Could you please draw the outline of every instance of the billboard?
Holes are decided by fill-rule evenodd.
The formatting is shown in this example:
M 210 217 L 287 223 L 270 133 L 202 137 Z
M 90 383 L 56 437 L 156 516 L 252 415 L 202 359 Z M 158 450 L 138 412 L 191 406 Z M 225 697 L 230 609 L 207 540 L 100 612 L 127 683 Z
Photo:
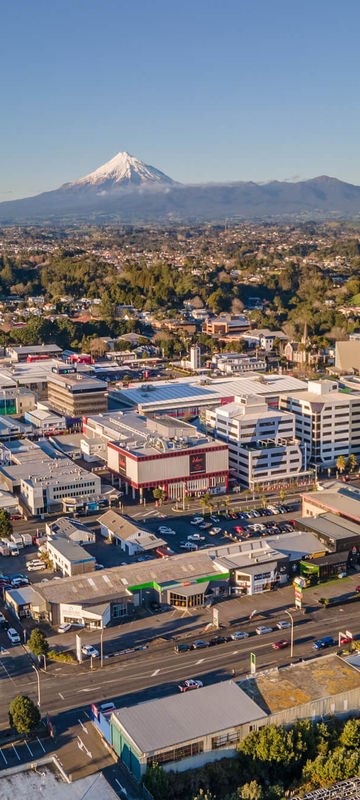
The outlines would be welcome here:
M 189 454 L 189 474 L 191 475 L 199 473 L 203 473 L 206 472 L 206 452 L 194 454 Z
M 118 470 L 121 474 L 126 475 L 126 457 L 123 453 L 119 453 L 118 458 Z

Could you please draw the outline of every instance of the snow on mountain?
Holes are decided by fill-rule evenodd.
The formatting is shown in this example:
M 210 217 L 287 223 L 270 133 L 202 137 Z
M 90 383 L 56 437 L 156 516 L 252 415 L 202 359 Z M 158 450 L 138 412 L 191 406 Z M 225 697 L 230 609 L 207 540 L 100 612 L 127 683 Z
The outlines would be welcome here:
M 83 187 L 108 188 L 114 185 L 133 185 L 166 184 L 174 185 L 175 181 L 160 171 L 125 152 L 119 152 L 117 155 L 94 171 L 71 184 L 67 184 L 65 188 L 76 187 Z

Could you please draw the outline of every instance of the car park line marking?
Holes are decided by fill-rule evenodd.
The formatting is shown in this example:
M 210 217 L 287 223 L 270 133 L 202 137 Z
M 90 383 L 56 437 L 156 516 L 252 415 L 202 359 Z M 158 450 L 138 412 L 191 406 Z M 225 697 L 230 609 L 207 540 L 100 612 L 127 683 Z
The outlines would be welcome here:
M 157 675 L 160 671 L 160 669 L 156 669 L 152 674 L 151 677 L 153 677 Z
M 1 748 L 0 747 L 0 752 L 5 762 L 6 765 L 8 763 L 6 758 Z
M 88 713 L 89 712 L 85 711 L 83 712 L 88 719 L 90 718 Z
M 37 739 L 37 740 L 42 749 L 44 753 L 46 752 L 44 747 L 43 746 L 42 742 L 40 740 L 38 736 Z
M 20 757 L 18 753 L 14 744 L 12 744 L 13 749 L 19 761 L 20 761 Z
M 27 747 L 32 758 L 33 758 L 33 754 L 27 742 L 26 743 L 26 739 L 25 742 L 24 742 Z

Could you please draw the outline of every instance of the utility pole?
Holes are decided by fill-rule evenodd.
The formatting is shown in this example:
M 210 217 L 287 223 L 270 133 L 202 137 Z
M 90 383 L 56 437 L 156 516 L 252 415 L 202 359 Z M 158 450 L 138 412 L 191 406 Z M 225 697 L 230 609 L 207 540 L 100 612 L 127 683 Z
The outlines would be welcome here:
M 293 655 L 294 637 L 294 623 L 292 614 L 287 610 L 285 610 L 285 613 L 290 617 L 291 623 L 291 645 L 290 656 L 292 659 Z
M 35 671 L 37 676 L 37 685 L 38 697 L 37 704 L 39 709 L 40 715 L 41 713 L 41 703 L 40 684 L 40 673 L 36 666 L 33 664 L 32 663 L 32 667 Z
M 103 630 L 104 632 L 103 625 L 101 626 L 101 630 L 100 649 L 100 666 L 102 669 L 103 665 Z

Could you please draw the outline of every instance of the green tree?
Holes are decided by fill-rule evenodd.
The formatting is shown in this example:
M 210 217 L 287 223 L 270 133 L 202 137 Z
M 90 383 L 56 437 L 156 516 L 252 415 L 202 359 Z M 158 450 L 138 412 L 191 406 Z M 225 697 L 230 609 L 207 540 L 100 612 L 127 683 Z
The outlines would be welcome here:
M 26 734 L 38 726 L 41 719 L 39 709 L 28 696 L 19 695 L 10 703 L 9 716 L 10 724 L 15 727 L 18 733 L 22 734 Z
M 163 502 L 166 497 L 166 492 L 163 488 L 158 487 L 153 490 L 153 496 L 156 501 L 157 499 L 161 506 Z
M 46 656 L 48 652 L 49 647 L 48 642 L 46 638 L 44 633 L 38 628 L 34 628 L 31 633 L 28 643 L 29 649 L 32 654 L 38 656 Z
M 193 798 L 193 800 L 216 800 L 216 796 L 209 791 L 210 790 L 206 790 L 204 791 L 201 787 L 199 791 Z
M 0 537 L 8 537 L 12 535 L 13 529 L 10 518 L 10 513 L 3 509 L 0 512 Z
M 147 768 L 143 781 L 146 787 L 153 796 L 155 800 L 168 800 L 169 794 L 169 779 L 168 775 L 162 767 L 158 763 L 154 763 Z
M 263 796 L 263 791 L 261 785 L 255 780 L 250 781 L 252 782 L 244 784 L 241 790 L 240 797 L 244 800 L 262 800 Z
M 350 719 L 345 723 L 344 728 L 341 734 L 340 739 L 340 744 L 348 748 L 356 749 L 360 749 L 360 719 Z
M 345 471 L 346 467 L 346 460 L 344 456 L 343 455 L 339 455 L 336 462 L 336 466 L 338 470 L 339 470 L 341 474 Z

